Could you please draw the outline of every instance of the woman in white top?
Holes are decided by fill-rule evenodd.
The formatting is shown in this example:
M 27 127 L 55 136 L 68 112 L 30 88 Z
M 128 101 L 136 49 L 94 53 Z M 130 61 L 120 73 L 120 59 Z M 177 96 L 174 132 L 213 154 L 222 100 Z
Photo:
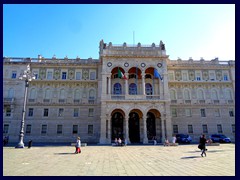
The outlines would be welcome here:
M 80 150 L 81 144 L 80 137 L 78 137 L 76 143 L 76 151 L 75 152 L 76 154 L 81 153 L 81 148 Z

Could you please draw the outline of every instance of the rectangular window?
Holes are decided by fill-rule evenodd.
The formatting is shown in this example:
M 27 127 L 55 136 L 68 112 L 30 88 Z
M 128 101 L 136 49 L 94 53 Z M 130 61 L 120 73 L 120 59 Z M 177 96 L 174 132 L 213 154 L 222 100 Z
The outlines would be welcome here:
M 64 109 L 63 108 L 59 108 L 58 117 L 62 117 L 63 115 Z
M 95 80 L 96 78 L 96 73 L 94 72 L 90 72 L 90 80 Z
M 173 133 L 176 134 L 178 133 L 178 125 L 173 125 Z
M 208 133 L 208 130 L 207 125 L 202 125 L 203 131 L 203 133 Z
M 17 71 L 12 71 L 12 79 L 16 79 L 17 75 Z
M 93 125 L 88 125 L 88 135 L 93 135 Z
M 222 125 L 221 124 L 217 124 L 217 129 L 218 133 L 223 133 L 222 129 Z
M 27 124 L 29 125 L 26 125 L 26 134 L 30 135 L 31 133 L 31 125 Z
M 78 117 L 79 115 L 79 108 L 74 108 L 73 118 L 74 117 Z
M 3 133 L 7 134 L 9 130 L 9 124 L 4 124 L 3 131 Z
M 185 114 L 187 117 L 191 117 L 192 115 L 191 109 L 185 109 Z
M 187 81 L 188 80 L 187 77 L 187 73 L 183 73 L 182 75 L 183 77 L 183 81 Z
M 38 79 L 38 71 L 33 71 L 34 76 L 35 74 L 35 79 Z
M 232 133 L 235 133 L 235 124 L 232 124 Z
M 29 108 L 28 115 L 30 117 L 34 116 L 33 115 L 33 111 L 34 109 L 33 108 Z
M 9 117 L 11 116 L 11 109 L 12 108 L 8 107 L 6 109 L 6 116 Z
M 229 109 L 229 115 L 230 117 L 234 117 L 234 113 L 233 109 Z
M 62 132 L 63 126 L 61 125 L 57 125 L 57 134 L 62 134 Z
M 196 79 L 197 81 L 201 81 L 201 73 L 196 73 Z
M 226 81 L 228 81 L 228 75 L 226 74 L 223 75 L 223 80 Z
M 88 116 L 91 117 L 94 115 L 94 109 L 93 108 L 89 108 L 89 111 Z
M 201 113 L 201 117 L 206 117 L 205 109 L 200 109 Z
M 47 117 L 48 117 L 48 113 L 50 113 L 48 111 L 50 110 L 48 109 L 44 109 L 44 115 L 42 116 Z
M 215 117 L 220 117 L 220 110 L 219 109 L 215 109 Z
M 192 125 L 188 125 L 188 133 L 193 133 L 193 126 Z
M 81 72 L 76 72 L 76 80 L 81 80 Z
M 73 129 L 72 133 L 75 134 L 79 133 L 78 132 L 78 125 L 73 125 Z
M 171 109 L 172 117 L 177 117 L 177 109 L 176 108 L 173 108 Z
M 215 73 L 214 72 L 210 72 L 209 75 L 211 81 L 215 81 Z
M 62 72 L 62 79 L 67 79 L 67 72 Z
M 41 134 L 44 135 L 47 133 L 47 125 L 42 125 Z
M 49 80 L 53 79 L 53 72 L 51 71 L 47 71 L 47 79 Z

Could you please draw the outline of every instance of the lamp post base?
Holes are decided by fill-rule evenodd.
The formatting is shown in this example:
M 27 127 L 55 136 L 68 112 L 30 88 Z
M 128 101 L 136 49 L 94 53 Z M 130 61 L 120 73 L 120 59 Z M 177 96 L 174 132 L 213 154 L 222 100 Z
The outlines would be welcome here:
M 19 144 L 14 148 L 24 148 L 24 144 L 20 142 L 21 143 L 17 143 Z

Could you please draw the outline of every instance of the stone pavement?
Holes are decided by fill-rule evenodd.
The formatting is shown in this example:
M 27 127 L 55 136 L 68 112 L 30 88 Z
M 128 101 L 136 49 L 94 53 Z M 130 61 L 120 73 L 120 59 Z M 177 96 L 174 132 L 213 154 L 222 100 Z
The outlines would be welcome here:
M 170 147 L 165 147 L 161 145 L 153 146 L 146 146 L 142 145 L 136 146 L 117 147 L 107 146 L 90 146 L 82 147 L 82 154 L 74 154 L 75 148 L 74 146 L 48 146 L 19 149 L 15 149 L 14 147 L 3 147 L 3 175 L 6 176 L 235 176 L 235 144 L 222 144 L 219 146 L 208 146 L 207 157 L 201 157 L 196 144 L 193 145 L 182 145 Z

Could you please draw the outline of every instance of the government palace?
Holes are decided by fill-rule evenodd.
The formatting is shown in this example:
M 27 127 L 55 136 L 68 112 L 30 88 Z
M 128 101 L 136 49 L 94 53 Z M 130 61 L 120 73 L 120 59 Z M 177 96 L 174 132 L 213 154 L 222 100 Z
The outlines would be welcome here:
M 155 137 L 158 143 L 162 143 L 165 138 L 171 139 L 174 134 L 189 134 L 194 142 L 198 142 L 201 134 L 205 134 L 207 138 L 212 134 L 223 134 L 235 141 L 235 60 L 220 61 L 216 58 L 211 60 L 194 60 L 190 58 L 186 60 L 170 60 L 167 54 L 165 45 L 161 40 L 159 44 L 142 45 L 140 42 L 136 45 L 129 45 L 125 43 L 117 45 L 106 43 L 102 39 L 99 44 L 99 59 L 85 59 L 77 58 L 72 60 L 67 57 L 61 59 L 56 57 L 46 58 L 40 55 L 36 58 L 3 57 L 3 136 L 9 136 L 9 142 L 18 143 L 22 120 L 24 117 L 24 143 L 30 141 L 42 143 L 63 143 L 74 142 L 79 135 L 82 141 L 91 144 L 111 144 L 115 138 L 127 139 L 128 144 L 148 144 Z M 35 77 L 26 88 L 24 80 L 18 79 L 26 70 L 28 66 Z

